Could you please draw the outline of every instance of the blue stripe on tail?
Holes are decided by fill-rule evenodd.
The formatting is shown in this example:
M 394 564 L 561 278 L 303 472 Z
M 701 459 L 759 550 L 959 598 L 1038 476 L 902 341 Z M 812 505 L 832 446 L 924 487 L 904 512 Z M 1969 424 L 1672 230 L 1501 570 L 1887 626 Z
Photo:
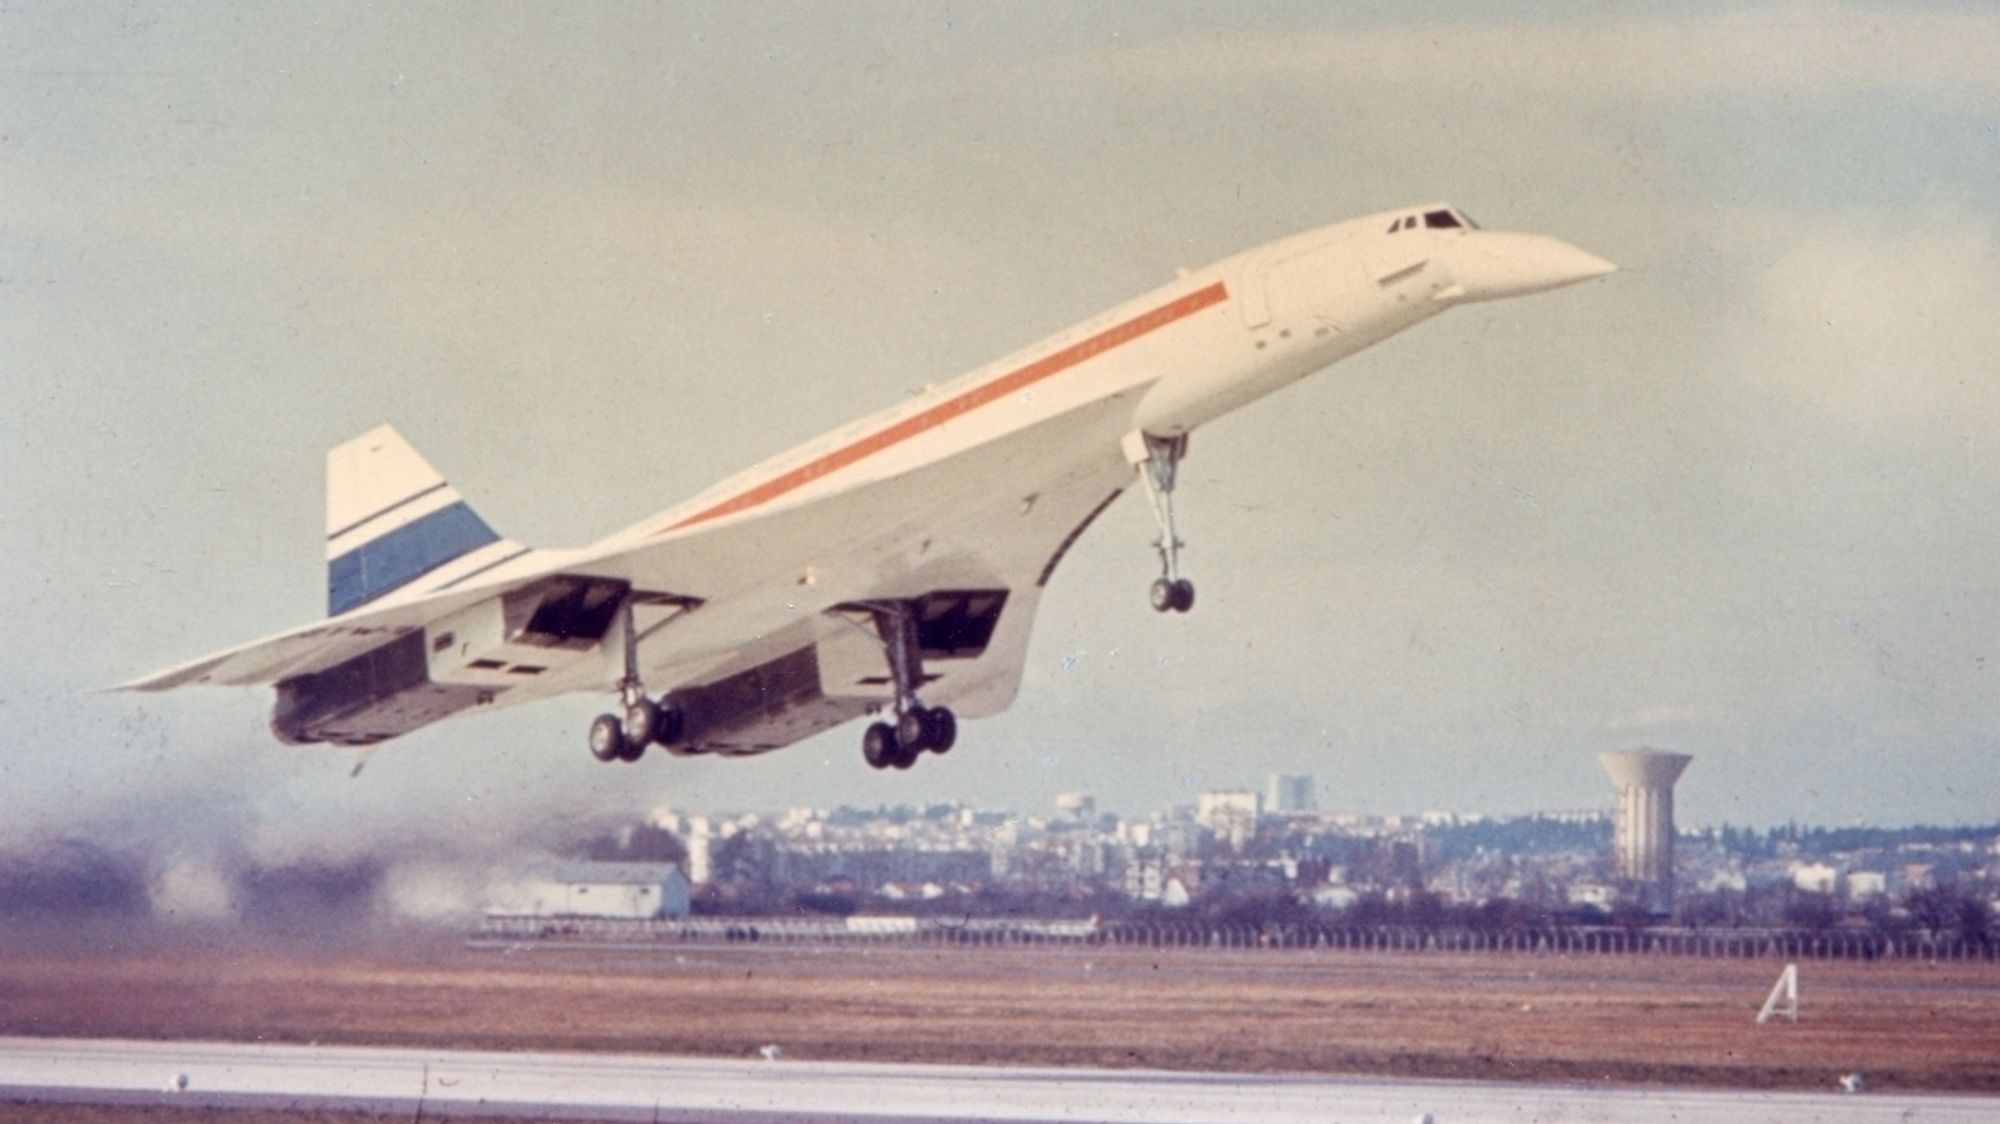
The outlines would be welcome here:
M 365 604 L 399 588 L 448 562 L 500 540 L 498 535 L 462 500 L 433 512 L 329 561 L 329 615 L 338 615 Z

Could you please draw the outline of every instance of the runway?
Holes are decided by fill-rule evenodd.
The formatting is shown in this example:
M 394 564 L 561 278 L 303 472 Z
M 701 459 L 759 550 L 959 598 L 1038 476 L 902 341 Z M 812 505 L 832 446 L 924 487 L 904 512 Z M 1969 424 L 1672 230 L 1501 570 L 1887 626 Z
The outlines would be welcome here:
M 1586 1120 L 1608 1124 L 1672 1121 L 1676 1124 L 1855 1124 L 1883 1121 L 1953 1124 L 2000 1119 L 2000 1097 L 1728 1091 L 1656 1087 L 1579 1087 L 1345 1077 L 1209 1074 L 1138 1070 L 1079 1070 L 658 1057 L 610 1054 L 510 1053 L 340 1046 L 267 1045 L 76 1039 L 0 1038 L 0 1100 L 201 1107 L 240 1106 L 578 1120 L 802 1124 L 821 1121 L 1132 1122 L 1187 1124 L 1321 1121 L 1455 1124 Z

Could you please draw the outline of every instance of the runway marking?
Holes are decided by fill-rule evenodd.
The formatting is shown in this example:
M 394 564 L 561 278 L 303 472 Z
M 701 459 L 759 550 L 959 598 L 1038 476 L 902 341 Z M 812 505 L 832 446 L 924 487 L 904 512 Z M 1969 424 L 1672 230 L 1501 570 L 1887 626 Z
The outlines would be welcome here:
M 1257 1075 L 653 1057 L 627 1054 L 576 1054 L 0 1037 L 0 1100 L 197 1107 L 285 1107 L 340 1111 L 518 1114 L 594 1120 L 781 1122 L 927 1120 L 985 1122 L 1099 1121 L 1162 1124 L 1256 1124 L 1310 1120 L 1406 1123 L 1427 1114 L 1441 1124 L 1582 1118 L 1607 1124 L 1780 1124 L 1784 1122 L 1962 1124 L 2000 1119 L 2000 1097 L 1705 1090 L 1651 1087 L 1585 1087 L 1328 1076 Z

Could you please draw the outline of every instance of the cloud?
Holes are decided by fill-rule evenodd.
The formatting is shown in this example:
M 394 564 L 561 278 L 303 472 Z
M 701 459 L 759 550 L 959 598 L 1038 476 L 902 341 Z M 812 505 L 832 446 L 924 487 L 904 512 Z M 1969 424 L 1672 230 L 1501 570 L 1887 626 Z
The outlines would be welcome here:
M 1688 727 L 1702 721 L 1705 716 L 1699 708 L 1683 705 L 1656 705 L 1643 708 L 1631 716 L 1629 720 L 1621 725 L 1619 729 L 1639 732 Z
M 1935 201 L 1915 212 L 1893 216 L 1861 211 L 1840 212 L 1802 228 L 1757 281 L 1753 322 L 1758 333 L 1748 346 L 1744 370 L 1796 401 L 1809 404 L 1859 435 L 1974 442 L 2000 435 L 2000 394 L 1993 377 L 2000 346 L 2000 321 L 1990 315 L 1991 294 L 2000 290 L 2000 248 L 1990 216 L 1956 203 Z
M 1787 5 L 1746 11 L 1605 19 L 1556 18 L 1510 22 L 1435 22 L 1335 30 L 1262 30 L 1246 33 L 1194 32 L 1115 51 L 1112 62 L 1126 77 L 1177 84 L 1226 83 L 1252 78 L 1381 89 L 1483 90 L 1493 94 L 1592 93 L 1622 99 L 1668 100 L 1758 93 L 1823 98 L 1832 91 L 1902 91 L 1986 103 L 2000 97 L 2000 14 L 1977 12 L 1916 11 L 1869 6 L 1832 10 L 1820 5 Z

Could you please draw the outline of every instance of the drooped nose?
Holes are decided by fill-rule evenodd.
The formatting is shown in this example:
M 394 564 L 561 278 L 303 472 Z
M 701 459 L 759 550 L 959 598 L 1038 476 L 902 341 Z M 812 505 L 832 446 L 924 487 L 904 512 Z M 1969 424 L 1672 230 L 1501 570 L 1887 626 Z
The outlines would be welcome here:
M 1480 231 L 1455 239 L 1445 261 L 1454 284 L 1439 296 L 1461 302 L 1497 299 L 1544 291 L 1607 275 L 1617 269 L 1613 264 L 1557 238 L 1531 234 Z

